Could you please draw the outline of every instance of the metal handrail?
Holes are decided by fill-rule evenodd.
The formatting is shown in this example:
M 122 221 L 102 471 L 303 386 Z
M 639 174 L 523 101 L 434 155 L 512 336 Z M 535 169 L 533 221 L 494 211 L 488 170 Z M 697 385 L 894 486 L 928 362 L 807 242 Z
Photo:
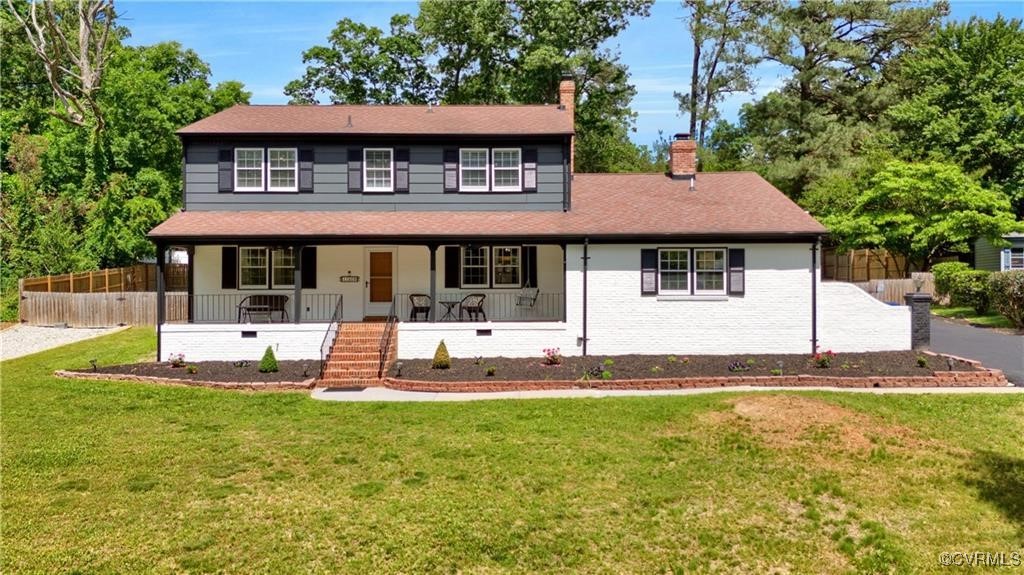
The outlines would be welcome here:
M 339 295 L 335 308 L 321 345 L 321 356 L 320 373 L 319 378 L 323 380 L 329 354 L 341 324 L 343 312 L 343 296 Z
M 378 379 L 382 378 L 385 366 L 386 360 L 389 350 L 392 333 L 397 322 L 396 307 L 397 296 L 393 298 L 380 343 L 379 348 L 379 354 Z

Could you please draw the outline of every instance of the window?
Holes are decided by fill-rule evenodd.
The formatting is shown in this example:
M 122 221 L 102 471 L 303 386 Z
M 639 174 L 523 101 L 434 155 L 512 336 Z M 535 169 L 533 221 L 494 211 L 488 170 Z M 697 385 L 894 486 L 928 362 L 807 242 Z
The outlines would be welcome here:
M 521 165 L 521 149 L 494 149 L 493 154 L 493 162 L 492 166 L 494 187 L 494 191 L 521 191 L 521 175 L 520 171 Z
M 660 293 L 673 294 L 689 294 L 689 249 L 667 249 L 659 252 L 659 279 Z
M 239 191 L 263 191 L 264 187 L 263 176 L 263 148 L 236 148 L 235 153 L 235 175 L 234 190 Z
M 298 168 L 297 155 L 297 149 L 291 148 L 268 148 L 269 191 L 297 191 Z
M 364 192 L 393 192 L 392 170 L 393 164 L 393 153 L 391 149 L 364 149 Z
M 287 287 L 294 287 L 295 283 L 295 251 L 291 248 L 285 249 L 272 250 L 272 287 L 276 288 Z
M 1024 269 L 1024 247 L 1020 248 L 1010 248 L 1009 268 L 1010 270 Z
M 520 287 L 521 283 L 520 279 L 521 275 L 521 247 L 493 247 L 493 275 L 494 287 L 498 288 L 505 287 Z
M 489 249 L 485 247 L 462 247 L 462 260 L 461 283 L 462 287 L 481 287 L 485 288 L 489 286 L 488 278 L 489 264 L 488 259 Z
M 239 250 L 240 279 L 239 286 L 242 288 L 267 288 L 267 253 L 265 248 L 241 247 Z
M 487 191 L 488 187 L 488 153 L 487 149 L 460 149 L 460 161 L 459 165 L 460 179 L 460 190 L 467 191 Z
M 724 294 L 726 290 L 725 281 L 725 249 L 694 249 L 694 294 Z

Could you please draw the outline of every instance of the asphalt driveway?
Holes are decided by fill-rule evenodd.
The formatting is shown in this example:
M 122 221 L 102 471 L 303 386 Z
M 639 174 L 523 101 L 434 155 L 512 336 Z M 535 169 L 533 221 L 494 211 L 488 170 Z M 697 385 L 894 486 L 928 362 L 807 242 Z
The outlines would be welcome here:
M 1009 335 L 986 329 L 960 324 L 933 316 L 931 323 L 931 351 L 946 353 L 981 361 L 985 366 L 1002 370 L 1010 381 L 1018 385 L 1024 385 L 1024 336 Z

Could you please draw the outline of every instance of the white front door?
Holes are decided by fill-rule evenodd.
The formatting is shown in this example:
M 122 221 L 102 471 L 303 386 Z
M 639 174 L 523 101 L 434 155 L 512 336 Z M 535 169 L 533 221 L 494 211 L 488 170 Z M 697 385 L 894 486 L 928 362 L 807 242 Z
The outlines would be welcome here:
M 396 274 L 397 252 L 396 248 L 380 247 L 369 248 L 365 249 L 365 279 L 364 284 L 365 316 L 386 316 L 390 310 L 396 284 Z

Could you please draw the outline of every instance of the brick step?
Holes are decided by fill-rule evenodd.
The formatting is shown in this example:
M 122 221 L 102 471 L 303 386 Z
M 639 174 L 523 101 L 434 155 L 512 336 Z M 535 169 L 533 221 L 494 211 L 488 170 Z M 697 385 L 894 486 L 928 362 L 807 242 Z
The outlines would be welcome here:
M 327 363 L 327 369 L 377 369 L 379 365 L 379 360 L 361 361 L 333 361 L 329 360 Z
M 371 352 L 359 352 L 337 351 L 332 351 L 328 356 L 328 361 L 379 361 L 379 352 L 375 351 Z
M 339 371 L 327 370 L 324 374 L 324 379 L 331 380 L 371 379 L 373 380 L 377 380 L 377 370 L 367 371 Z
M 320 388 L 339 387 L 377 387 L 381 385 L 380 381 L 374 378 L 375 379 L 323 379 L 316 382 L 316 387 Z

